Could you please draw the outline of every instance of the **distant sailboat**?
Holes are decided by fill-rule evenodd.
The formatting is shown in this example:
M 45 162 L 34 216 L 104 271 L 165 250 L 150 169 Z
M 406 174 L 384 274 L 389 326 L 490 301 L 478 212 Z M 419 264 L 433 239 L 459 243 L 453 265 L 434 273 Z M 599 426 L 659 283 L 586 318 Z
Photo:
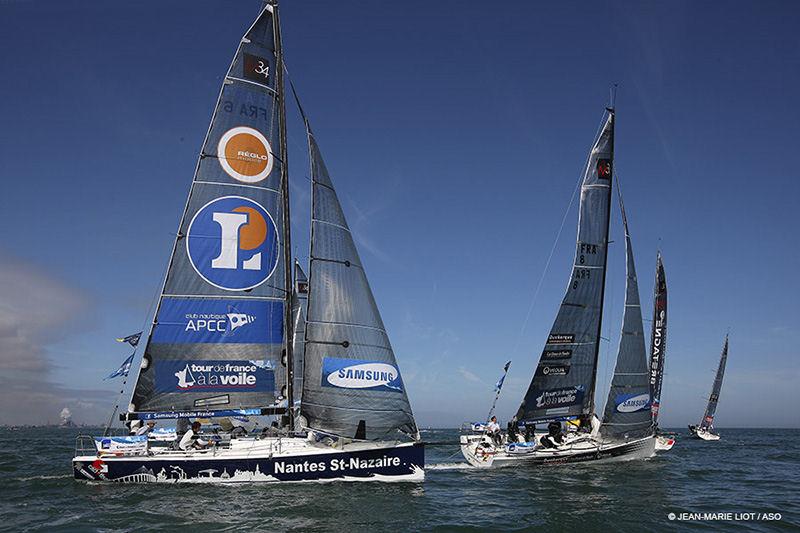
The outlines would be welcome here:
M 525 426 L 527 435 L 535 425 L 547 423 L 549 433 L 536 442 L 500 442 L 485 435 L 461 435 L 461 451 L 469 463 L 479 467 L 501 466 L 521 463 L 546 464 L 649 457 L 655 452 L 643 328 L 632 249 L 624 209 L 621 209 L 625 226 L 627 267 L 626 299 L 622 330 L 615 372 L 601 425 L 595 415 L 595 393 L 603 309 L 612 192 L 615 112 L 610 108 L 604 118 L 604 125 L 591 151 L 582 181 L 577 240 L 571 279 L 528 390 L 513 422 Z M 580 420 L 584 430 L 561 436 L 560 421 Z
M 702 440 L 715 441 L 720 439 L 719 435 L 713 432 L 713 423 L 721 389 L 727 360 L 729 340 L 727 334 L 725 340 L 711 394 L 703 417 L 699 425 L 690 425 L 689 428 L 691 435 Z
M 671 436 L 660 434 L 658 424 L 661 402 L 661 394 L 664 374 L 664 370 L 667 341 L 667 287 L 664 268 L 661 254 L 659 251 L 657 256 L 654 289 L 653 312 L 650 353 L 650 380 L 651 408 L 653 423 L 656 433 L 656 451 L 667 451 L 675 445 L 675 439 Z
M 337 195 L 305 115 L 311 163 L 312 199 L 310 278 L 291 259 L 284 69 L 276 2 L 267 2 L 241 41 L 225 78 L 198 163 L 149 335 L 125 421 L 281 416 L 281 427 L 257 437 L 229 438 L 211 450 L 152 448 L 142 455 L 148 437 L 94 439 L 97 453 L 78 453 L 72 462 L 76 479 L 125 480 L 137 472 L 165 472 L 146 480 L 169 481 L 202 481 L 423 480 L 424 451 L 397 363 Z

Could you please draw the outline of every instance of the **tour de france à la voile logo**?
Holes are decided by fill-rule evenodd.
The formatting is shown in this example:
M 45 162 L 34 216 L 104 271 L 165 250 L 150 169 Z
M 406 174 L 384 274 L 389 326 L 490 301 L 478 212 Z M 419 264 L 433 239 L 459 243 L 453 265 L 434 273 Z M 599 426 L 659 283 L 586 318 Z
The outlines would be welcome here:
M 268 280 L 275 270 L 278 262 L 278 237 L 275 223 L 268 211 L 255 201 L 240 196 L 228 196 L 212 200 L 198 210 L 189 225 L 186 244 L 188 257 L 195 271 L 208 283 L 223 290 L 240 291 L 252 289 Z
M 252 184 L 260 182 L 268 177 L 274 165 L 274 157 L 269 143 L 266 137 L 256 129 L 245 126 L 239 126 L 231 129 L 222 135 L 218 144 L 217 151 L 218 161 L 225 172 L 234 179 L 243 183 Z

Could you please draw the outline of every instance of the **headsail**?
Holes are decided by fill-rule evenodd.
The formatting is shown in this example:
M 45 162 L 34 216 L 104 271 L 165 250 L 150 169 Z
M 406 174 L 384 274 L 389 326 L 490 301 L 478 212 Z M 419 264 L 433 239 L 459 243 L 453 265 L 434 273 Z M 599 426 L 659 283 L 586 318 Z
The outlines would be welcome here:
M 654 288 L 654 306 L 651 336 L 650 365 L 650 380 L 651 410 L 654 424 L 657 428 L 664 371 L 667 335 L 667 288 L 664 268 L 660 251 L 657 256 L 656 273 Z
M 309 287 L 307 277 L 301 267 L 299 262 L 295 262 L 294 277 L 294 287 L 292 305 L 292 314 L 294 326 L 293 375 L 294 390 L 297 394 L 295 404 L 299 402 L 303 379 L 303 367 L 305 348 L 305 341 L 306 319 Z
M 635 265 L 628 225 L 621 194 L 619 198 L 625 233 L 626 251 L 626 295 L 622 329 L 614 374 L 605 408 L 601 431 L 604 436 L 614 438 L 639 438 L 652 434 L 652 417 L 650 407 L 650 394 L 648 365 L 645 348 L 644 333 Z
M 700 424 L 700 428 L 709 428 L 713 426 L 713 421 L 718 402 L 724 375 L 728 353 L 728 336 L 726 335 L 724 346 L 722 351 L 718 368 L 705 413 Z
M 613 159 L 614 112 L 610 109 L 602 129 L 590 153 L 582 183 L 576 252 L 570 282 L 531 383 L 517 414 L 519 421 L 543 421 L 589 414 L 594 410 L 594 395 L 599 347 L 606 268 Z
M 287 192 L 284 167 L 281 83 L 278 73 L 279 39 L 273 7 L 267 4 L 242 39 L 224 81 L 195 172 L 154 321 L 146 347 L 130 410 L 145 417 L 186 416 L 259 408 L 279 412 L 286 397 L 286 316 L 287 284 L 285 205 Z
M 309 128 L 308 132 L 312 182 L 312 229 L 303 395 L 301 402 L 301 413 L 310 428 L 342 436 L 371 440 L 383 438 L 398 430 L 416 436 L 417 429 L 397 363 L 349 228 L 316 142 Z

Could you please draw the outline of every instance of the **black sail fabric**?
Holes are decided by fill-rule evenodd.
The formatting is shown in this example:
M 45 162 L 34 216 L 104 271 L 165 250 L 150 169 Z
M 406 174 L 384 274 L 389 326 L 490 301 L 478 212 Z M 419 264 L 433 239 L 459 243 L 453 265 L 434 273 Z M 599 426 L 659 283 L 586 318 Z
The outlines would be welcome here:
M 301 403 L 301 413 L 310 429 L 352 438 L 375 440 L 387 438 L 399 431 L 416 437 L 417 429 L 397 363 L 352 236 L 315 139 L 309 128 L 309 146 L 312 169 L 312 230 L 303 391 Z
M 144 356 L 129 411 L 139 412 L 191 412 L 279 406 L 285 393 L 286 370 L 281 358 L 285 345 L 284 309 L 287 293 L 283 247 L 283 196 L 285 192 L 279 137 L 281 112 L 276 79 L 276 31 L 272 5 L 265 6 L 241 40 L 225 78 L 202 149 Z
M 614 374 L 605 408 L 601 432 L 604 437 L 615 439 L 644 437 L 652 433 L 652 416 L 651 412 L 648 362 L 645 349 L 644 333 L 637 279 L 632 248 L 625 211 L 620 196 L 620 203 L 625 231 L 626 253 L 626 293 L 622 329 Z
M 546 343 L 531 383 L 517 414 L 517 419 L 521 421 L 536 422 L 573 417 L 591 413 L 594 403 L 594 390 L 600 334 L 607 253 L 613 158 L 614 113 L 609 111 L 602 129 L 590 153 L 582 182 L 576 252 L 572 274 L 567 290 Z
M 295 262 L 294 278 L 295 282 L 292 303 L 292 318 L 294 323 L 293 356 L 293 390 L 296 391 L 295 404 L 299 403 L 303 380 L 303 368 L 305 348 L 305 341 L 306 319 L 309 286 L 307 277 L 298 262 Z
M 654 425 L 657 426 L 661 400 L 661 393 L 663 381 L 667 339 L 667 287 L 662 257 L 659 251 L 657 256 L 654 292 L 654 305 L 651 335 L 650 368 L 651 411 Z
M 728 354 L 728 338 L 726 335 L 724 346 L 722 351 L 718 368 L 705 413 L 701 422 L 700 427 L 709 428 L 713 426 L 713 421 L 718 402 L 723 380 Z

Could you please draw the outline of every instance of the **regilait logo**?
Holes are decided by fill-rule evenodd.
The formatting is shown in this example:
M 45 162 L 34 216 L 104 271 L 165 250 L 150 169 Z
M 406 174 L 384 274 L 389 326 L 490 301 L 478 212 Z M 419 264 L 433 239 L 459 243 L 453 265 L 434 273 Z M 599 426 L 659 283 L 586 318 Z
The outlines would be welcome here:
M 616 411 L 623 413 L 631 413 L 646 409 L 650 407 L 650 396 L 647 392 L 643 394 L 633 395 L 618 395 L 616 398 Z
M 273 274 L 278 262 L 278 240 L 276 227 L 273 219 L 263 206 L 247 198 L 235 196 L 228 196 L 212 200 L 197 211 L 188 228 L 186 243 L 189 259 L 196 272 L 207 282 L 221 289 L 238 291 L 251 289 L 265 282 Z
M 403 386 L 399 371 L 396 366 L 383 362 L 326 357 L 323 361 L 322 378 L 322 386 L 351 389 L 359 389 L 402 392 Z
M 270 144 L 264 135 L 253 127 L 239 126 L 231 129 L 222 135 L 218 144 L 217 155 L 221 166 L 226 173 L 237 181 L 250 184 L 257 183 L 267 178 L 273 168 L 274 160 Z

